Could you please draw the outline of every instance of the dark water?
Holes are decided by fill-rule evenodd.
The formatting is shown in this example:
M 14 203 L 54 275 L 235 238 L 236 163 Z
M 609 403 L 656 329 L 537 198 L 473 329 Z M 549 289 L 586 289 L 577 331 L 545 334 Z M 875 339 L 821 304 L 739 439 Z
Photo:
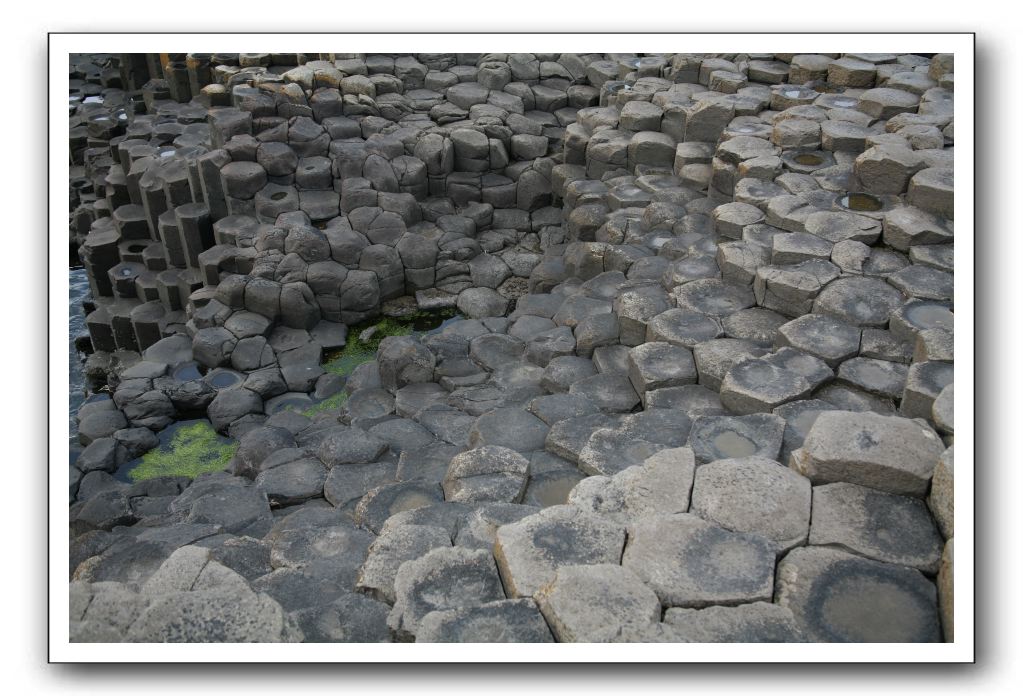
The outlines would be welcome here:
M 76 336 L 86 332 L 84 311 L 82 307 L 82 301 L 90 297 L 90 290 L 85 268 L 71 268 L 69 272 L 69 399 L 70 445 L 72 449 L 78 447 L 78 434 L 75 414 L 87 396 L 84 368 L 85 356 L 76 349 L 74 340 Z

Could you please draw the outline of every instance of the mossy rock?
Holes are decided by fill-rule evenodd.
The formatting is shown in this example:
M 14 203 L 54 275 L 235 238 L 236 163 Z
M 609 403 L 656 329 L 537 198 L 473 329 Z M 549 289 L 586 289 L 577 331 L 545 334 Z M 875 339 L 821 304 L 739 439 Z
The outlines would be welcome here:
M 223 471 L 228 465 L 238 446 L 236 442 L 218 435 L 209 422 L 203 420 L 180 423 L 167 429 L 173 433 L 168 441 L 162 436 L 160 446 L 146 453 L 137 464 L 126 473 L 131 481 L 140 481 L 162 476 L 185 476 L 192 478 L 204 473 Z

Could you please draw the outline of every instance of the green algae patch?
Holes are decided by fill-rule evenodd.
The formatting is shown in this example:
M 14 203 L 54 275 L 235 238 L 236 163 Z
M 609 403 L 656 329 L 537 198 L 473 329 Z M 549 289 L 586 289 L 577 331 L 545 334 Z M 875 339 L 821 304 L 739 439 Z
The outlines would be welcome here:
M 325 372 L 336 374 L 346 380 L 358 366 L 375 359 L 380 344 L 385 337 L 394 336 L 426 335 L 438 331 L 448 323 L 458 317 L 457 311 L 452 308 L 433 311 L 416 311 L 400 317 L 386 317 L 382 319 L 369 321 L 350 327 L 348 333 L 348 341 L 344 347 L 324 354 L 321 366 Z M 347 400 L 348 394 L 342 391 L 302 411 L 302 415 L 310 418 L 320 413 L 338 410 Z
M 218 435 L 208 421 L 193 421 L 178 423 L 167 430 L 175 430 L 167 442 L 161 436 L 161 445 L 146 453 L 126 474 L 131 481 L 141 481 L 161 476 L 186 476 L 192 479 L 201 474 L 222 471 L 227 467 L 238 446 L 236 442 Z
M 435 331 L 458 315 L 454 309 L 436 311 L 418 311 L 403 317 L 387 317 L 380 320 L 370 321 L 351 327 L 348 332 L 349 340 L 343 348 L 325 354 L 322 368 L 326 371 L 347 378 L 356 367 L 374 359 L 382 339 L 391 336 L 423 335 Z M 364 340 L 359 337 L 369 329 L 373 330 Z

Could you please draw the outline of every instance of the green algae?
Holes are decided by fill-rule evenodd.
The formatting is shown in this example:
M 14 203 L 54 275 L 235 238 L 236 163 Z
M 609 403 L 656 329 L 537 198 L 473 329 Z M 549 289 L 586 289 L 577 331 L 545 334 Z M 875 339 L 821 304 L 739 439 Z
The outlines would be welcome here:
M 438 328 L 446 321 L 455 317 L 457 312 L 453 309 L 437 311 L 418 311 L 403 317 L 387 317 L 378 321 L 370 321 L 351 327 L 348 334 L 349 340 L 343 348 L 325 354 L 322 366 L 325 371 L 347 378 L 356 367 L 374 359 L 378 348 L 383 339 L 390 336 L 403 336 L 428 333 Z M 364 341 L 360 337 L 366 330 L 371 328 L 375 330 Z
M 360 365 L 374 360 L 380 344 L 386 337 L 395 336 L 424 335 L 437 330 L 450 320 L 457 316 L 456 310 L 454 308 L 435 311 L 416 311 L 400 317 L 388 317 L 378 320 L 373 320 L 349 327 L 348 340 L 344 347 L 325 353 L 321 365 L 325 372 L 332 373 L 346 379 Z M 319 413 L 338 409 L 346 402 L 348 395 L 344 392 L 335 395 L 315 404 L 301 412 L 305 417 L 311 417 Z M 374 329 L 364 340 L 360 337 L 369 329 Z
M 238 444 L 218 435 L 206 420 L 183 424 L 178 427 L 168 442 L 146 453 L 138 464 L 127 472 L 131 481 L 141 481 L 160 476 L 186 476 L 193 479 L 200 474 L 221 471 L 227 467 L 237 448 Z

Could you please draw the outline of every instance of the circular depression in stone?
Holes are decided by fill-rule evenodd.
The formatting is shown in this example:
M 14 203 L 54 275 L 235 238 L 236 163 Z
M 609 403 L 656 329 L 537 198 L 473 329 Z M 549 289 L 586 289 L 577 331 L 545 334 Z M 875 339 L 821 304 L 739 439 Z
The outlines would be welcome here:
M 841 197 L 838 202 L 840 206 L 852 211 L 863 212 L 876 212 L 882 210 L 884 205 L 881 199 L 871 194 L 860 192 L 854 192 Z

